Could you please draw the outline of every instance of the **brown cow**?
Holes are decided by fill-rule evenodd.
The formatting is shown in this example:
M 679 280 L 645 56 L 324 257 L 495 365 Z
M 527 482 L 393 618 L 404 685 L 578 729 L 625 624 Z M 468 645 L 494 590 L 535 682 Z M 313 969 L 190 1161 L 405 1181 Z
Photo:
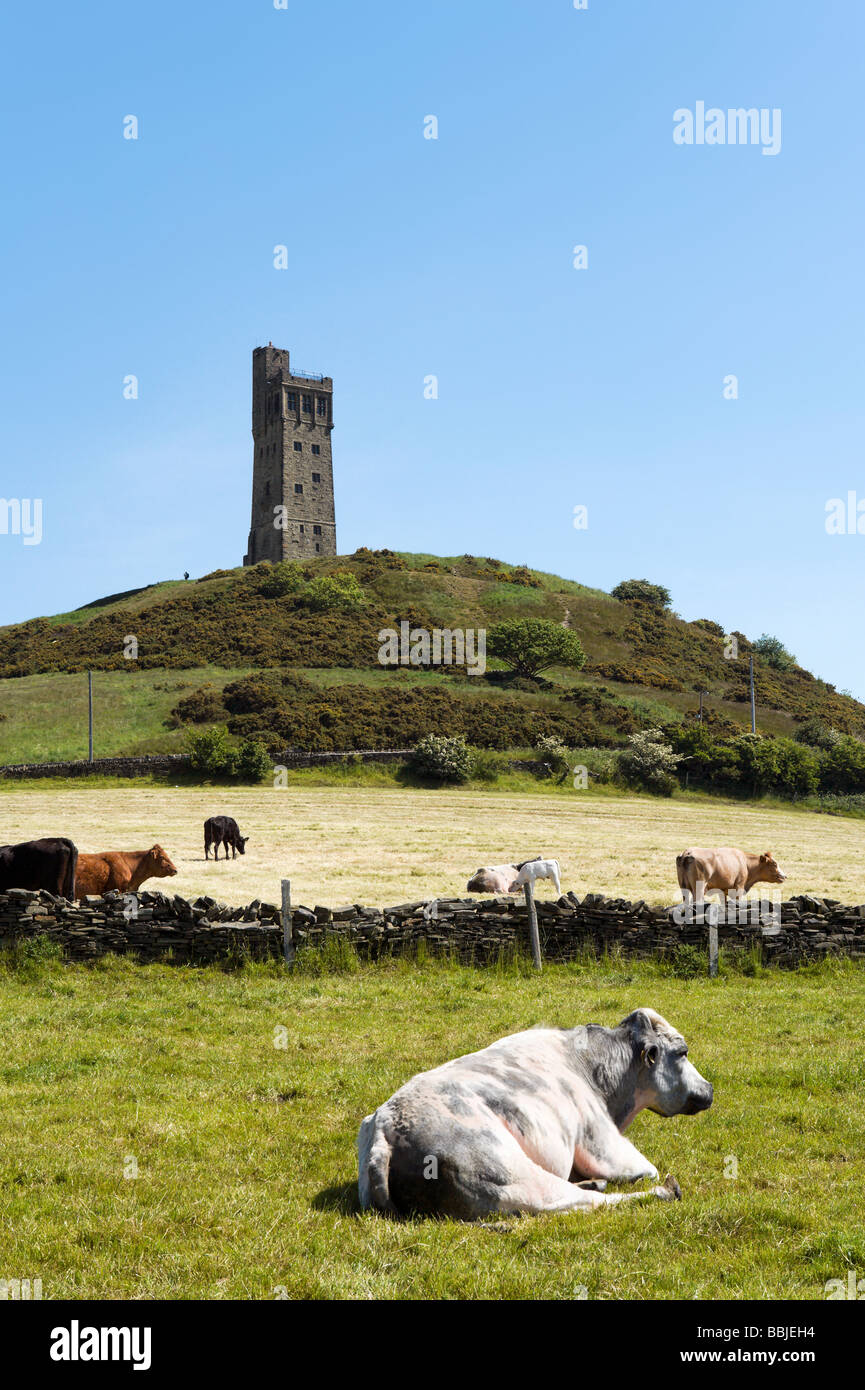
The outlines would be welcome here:
M 724 903 L 730 893 L 738 897 L 748 893 L 753 886 L 759 882 L 779 884 L 787 879 L 770 850 L 761 855 L 733 848 L 690 848 L 676 858 L 677 877 L 686 907 L 695 900 L 700 903 L 708 892 L 717 892 Z
M 112 851 L 95 854 L 79 853 L 75 883 L 75 897 L 80 900 L 88 895 L 102 895 L 110 891 L 135 892 L 145 880 L 154 877 L 164 878 L 176 875 L 177 870 L 164 850 L 158 844 L 146 851 L 124 852 Z

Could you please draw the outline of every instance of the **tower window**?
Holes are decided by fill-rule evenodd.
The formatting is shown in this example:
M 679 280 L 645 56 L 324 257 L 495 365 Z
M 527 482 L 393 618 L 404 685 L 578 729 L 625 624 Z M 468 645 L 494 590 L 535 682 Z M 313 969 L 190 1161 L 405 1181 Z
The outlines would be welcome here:
M 321 450 L 320 445 L 314 444 L 310 447 L 312 447 L 312 453 L 316 456 L 320 455 Z
M 316 552 L 320 552 L 320 544 L 316 542 L 315 547 Z
M 298 441 L 295 441 L 293 446 L 295 452 L 302 452 L 302 442 Z
M 320 396 L 317 400 L 317 413 L 319 417 L 326 417 L 327 413 L 327 403 L 326 398 Z
M 303 493 L 303 485 L 298 483 L 294 484 L 294 492 L 299 495 Z
M 296 411 L 297 403 L 297 395 L 293 392 L 288 392 L 286 395 L 286 406 L 288 411 Z
M 305 396 L 302 397 L 302 407 L 303 413 L 310 414 L 312 413 L 312 400 L 311 396 Z
M 320 525 L 314 525 L 313 530 L 313 535 L 321 535 L 322 533 Z
M 304 524 L 300 524 L 299 528 L 300 534 L 304 534 Z
M 312 474 L 312 483 L 320 483 L 321 479 L 320 473 L 314 472 Z

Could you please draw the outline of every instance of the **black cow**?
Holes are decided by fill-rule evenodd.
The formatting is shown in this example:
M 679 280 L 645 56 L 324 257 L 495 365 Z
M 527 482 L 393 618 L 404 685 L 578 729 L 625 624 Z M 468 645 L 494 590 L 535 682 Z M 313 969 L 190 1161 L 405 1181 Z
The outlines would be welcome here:
M 245 852 L 245 845 L 249 837 L 241 836 L 237 823 L 233 818 L 225 816 L 214 816 L 207 819 L 204 824 L 205 858 L 209 858 L 210 847 L 214 845 L 214 858 L 218 860 L 218 851 L 221 843 L 225 848 L 225 857 L 227 860 L 229 845 L 232 850 L 232 858 L 235 859 L 238 851 L 242 856 Z
M 0 892 L 14 887 L 36 891 L 43 889 L 57 896 L 73 900 L 78 854 L 77 846 L 69 838 L 44 838 L 12 845 L 0 846 Z

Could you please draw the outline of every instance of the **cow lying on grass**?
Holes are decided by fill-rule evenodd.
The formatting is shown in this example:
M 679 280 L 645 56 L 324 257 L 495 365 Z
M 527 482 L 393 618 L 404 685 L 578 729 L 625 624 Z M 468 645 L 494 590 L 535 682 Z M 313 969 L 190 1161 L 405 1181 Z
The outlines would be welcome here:
M 493 1212 L 589 1211 L 597 1207 L 653 1197 L 672 1201 L 682 1195 L 674 1178 L 640 1193 L 605 1194 L 606 1183 L 658 1179 L 658 1171 L 621 1133 L 641 1110 L 648 1108 L 661 1115 L 694 1114 L 712 1105 L 713 1089 L 688 1060 L 684 1038 L 654 1010 L 643 1008 L 632 1012 L 614 1029 L 591 1025 L 568 1030 L 535 1029 L 508 1036 L 483 1049 L 416 1076 L 362 1122 L 358 1139 L 360 1206 L 392 1214 L 424 1213 L 469 1220 Z
M 733 848 L 690 848 L 676 858 L 677 877 L 686 908 L 703 902 L 706 893 L 716 892 L 725 906 L 730 893 L 738 899 L 748 893 L 756 883 L 782 884 L 786 878 L 771 851 L 760 855 Z
M 532 860 L 519 863 L 478 868 L 467 884 L 467 891 L 472 892 L 498 894 L 511 894 L 517 892 L 529 880 L 528 873 L 534 883 L 536 877 L 553 877 L 550 873 L 529 874 L 532 866 L 549 865 L 556 864 L 556 876 L 558 872 L 558 861 L 544 861 L 539 856 Z
M 89 895 L 100 896 L 109 891 L 134 892 L 149 878 L 175 876 L 177 871 L 171 860 L 158 844 L 146 851 L 128 852 L 107 852 L 96 854 L 79 853 L 75 883 L 75 897 L 80 900 Z

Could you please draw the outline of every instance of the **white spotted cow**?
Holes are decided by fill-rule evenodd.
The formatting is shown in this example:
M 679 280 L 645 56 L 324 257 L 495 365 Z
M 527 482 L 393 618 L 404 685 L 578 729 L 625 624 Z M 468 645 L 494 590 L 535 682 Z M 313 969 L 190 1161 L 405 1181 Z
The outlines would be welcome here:
M 534 886 L 538 880 L 551 880 L 555 887 L 557 895 L 561 896 L 561 889 L 559 863 L 554 859 L 537 859 L 523 863 L 520 867 L 516 882 L 518 888 L 530 883 Z
M 396 1216 L 415 1212 L 469 1220 L 491 1213 L 586 1212 L 602 1206 L 652 1197 L 670 1201 L 682 1195 L 674 1178 L 639 1193 L 605 1193 L 607 1183 L 658 1179 L 658 1171 L 622 1133 L 638 1113 L 647 1108 L 663 1116 L 692 1115 L 712 1105 L 713 1088 L 687 1059 L 685 1039 L 655 1011 L 641 1007 L 612 1029 L 592 1024 L 568 1030 L 534 1029 L 505 1037 L 487 1047 L 415 1076 L 362 1122 L 358 1139 L 360 1205 Z

